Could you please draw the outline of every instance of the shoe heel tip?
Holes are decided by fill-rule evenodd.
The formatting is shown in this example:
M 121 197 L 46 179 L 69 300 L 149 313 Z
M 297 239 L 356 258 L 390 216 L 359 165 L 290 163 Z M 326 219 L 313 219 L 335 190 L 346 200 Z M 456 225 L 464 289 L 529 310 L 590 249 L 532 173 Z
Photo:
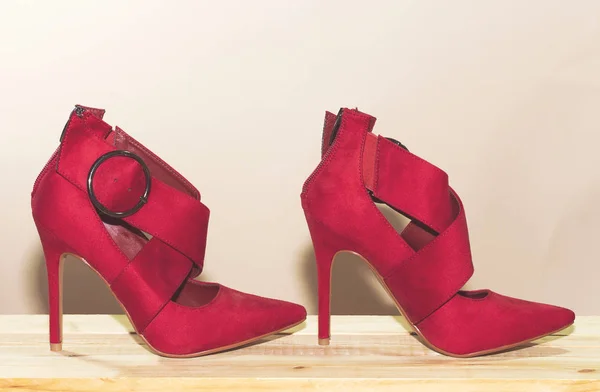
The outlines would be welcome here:
M 319 338 L 318 340 L 318 344 L 321 346 L 328 346 L 330 343 L 330 338 Z
M 62 343 L 50 343 L 50 350 L 53 352 L 58 352 L 62 351 Z

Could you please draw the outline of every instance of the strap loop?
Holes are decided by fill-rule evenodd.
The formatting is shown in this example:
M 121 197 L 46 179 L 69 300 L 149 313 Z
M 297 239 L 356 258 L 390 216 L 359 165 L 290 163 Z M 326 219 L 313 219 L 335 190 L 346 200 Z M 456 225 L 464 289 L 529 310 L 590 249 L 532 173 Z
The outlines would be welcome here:
M 120 218 L 135 227 L 153 236 L 177 250 L 189 258 L 202 269 L 204 259 L 209 211 L 200 201 L 172 187 L 153 177 L 148 182 L 140 170 L 138 162 L 127 158 L 116 156 L 100 165 L 93 179 L 93 188 L 95 197 L 105 208 L 114 211 L 126 210 L 139 201 L 139 196 L 145 188 L 152 189 L 145 204 L 133 214 Z M 87 129 L 85 122 L 101 121 L 85 112 L 82 119 L 84 124 L 67 131 L 61 147 L 57 172 L 86 193 L 89 173 L 94 163 L 101 157 L 116 151 L 112 145 Z
M 454 219 L 447 174 L 440 169 L 411 153 L 403 146 L 385 138 L 368 133 L 363 154 L 363 179 L 367 188 L 377 200 L 386 203 L 410 217 L 424 224 L 437 233 L 443 232 Z

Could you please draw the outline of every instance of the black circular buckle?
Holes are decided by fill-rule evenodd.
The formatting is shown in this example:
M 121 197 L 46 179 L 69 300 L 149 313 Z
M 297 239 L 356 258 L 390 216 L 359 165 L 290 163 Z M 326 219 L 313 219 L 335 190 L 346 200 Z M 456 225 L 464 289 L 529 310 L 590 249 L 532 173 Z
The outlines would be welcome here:
M 151 178 L 150 171 L 144 161 L 137 155 L 129 151 L 121 150 L 116 150 L 104 154 L 97 159 L 92 166 L 88 175 L 87 182 L 87 191 L 93 205 L 102 213 L 111 217 L 118 218 L 122 218 L 127 217 L 135 213 L 143 207 L 147 203 L 150 190 Z M 107 160 L 117 156 L 121 156 L 133 159 L 134 160 L 139 163 L 143 170 L 146 181 L 146 185 L 145 190 L 139 201 L 135 206 L 128 210 L 118 212 L 112 211 L 105 207 L 97 198 L 93 189 L 93 178 L 99 166 Z

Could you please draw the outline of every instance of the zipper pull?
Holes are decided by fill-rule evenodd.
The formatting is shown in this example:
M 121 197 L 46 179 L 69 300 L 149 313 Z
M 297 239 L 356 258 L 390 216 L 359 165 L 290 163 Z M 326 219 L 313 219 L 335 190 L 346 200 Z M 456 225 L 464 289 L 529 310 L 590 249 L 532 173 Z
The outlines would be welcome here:
M 73 111 L 78 117 L 82 117 L 85 110 L 85 108 L 79 105 L 76 105 Z
M 341 120 L 343 112 L 343 108 L 340 108 L 336 117 L 332 131 L 330 136 L 329 145 L 330 147 L 333 142 L 339 130 L 339 128 L 341 124 Z
M 85 108 L 79 105 L 75 105 L 75 107 L 70 114 L 74 114 L 73 113 L 79 117 L 82 117 L 84 112 L 85 112 Z M 62 143 L 63 140 L 67 129 L 71 119 L 70 115 L 69 118 L 64 127 L 60 136 L 59 141 Z

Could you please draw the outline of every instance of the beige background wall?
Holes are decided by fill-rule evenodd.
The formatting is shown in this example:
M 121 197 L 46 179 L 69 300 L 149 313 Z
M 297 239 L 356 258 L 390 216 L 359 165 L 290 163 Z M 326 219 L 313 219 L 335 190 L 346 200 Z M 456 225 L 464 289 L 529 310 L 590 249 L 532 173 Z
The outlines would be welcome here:
M 581 314 L 600 314 L 600 226 L 600 1 L 522 1 L 187 1 L 1 1 L 0 6 L 0 165 L 2 180 L 0 195 L 0 313 L 46 312 L 43 258 L 30 214 L 29 195 L 33 181 L 53 149 L 73 103 L 108 108 L 107 121 L 125 128 L 196 183 L 212 211 L 205 278 L 259 294 L 297 301 L 316 311 L 315 276 L 311 246 L 299 202 L 300 185 L 318 162 L 323 110 L 355 105 L 379 118 L 376 131 L 400 140 L 416 153 L 445 168 L 466 205 L 477 272 L 469 287 L 488 287 L 508 294 L 570 306 Z M 338 313 L 386 313 L 395 311 L 360 261 L 350 257 L 337 264 L 334 276 L 334 311 Z M 119 310 L 97 277 L 76 262 L 66 264 L 66 312 L 113 312 Z

